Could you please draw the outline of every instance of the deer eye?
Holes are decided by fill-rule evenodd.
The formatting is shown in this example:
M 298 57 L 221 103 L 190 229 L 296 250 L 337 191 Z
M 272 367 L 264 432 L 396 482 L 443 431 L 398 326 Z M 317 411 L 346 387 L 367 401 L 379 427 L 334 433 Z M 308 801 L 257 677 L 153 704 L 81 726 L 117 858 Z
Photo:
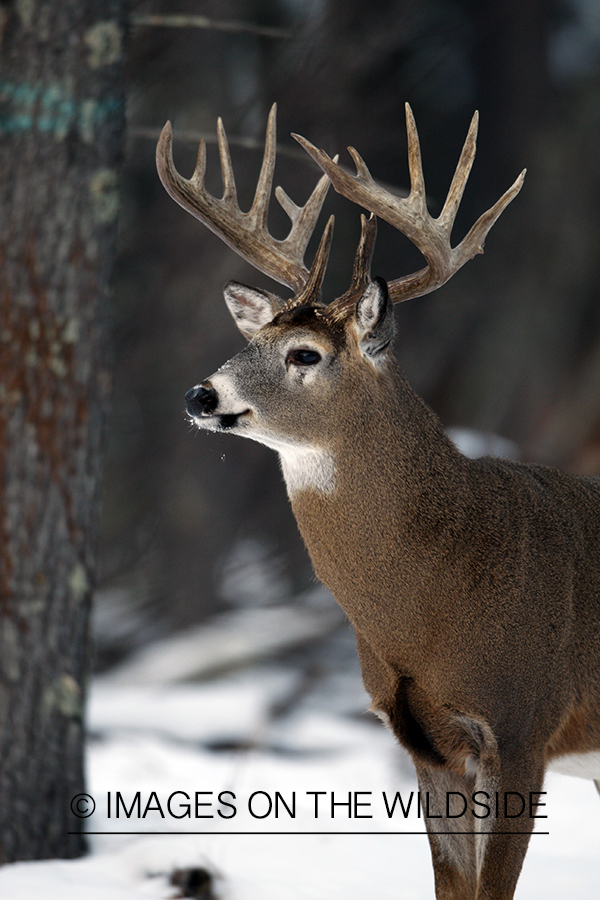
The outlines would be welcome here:
M 296 349 L 288 351 L 286 361 L 287 365 L 291 364 L 299 366 L 309 366 L 314 365 L 321 360 L 321 355 L 315 351 L 307 349 Z

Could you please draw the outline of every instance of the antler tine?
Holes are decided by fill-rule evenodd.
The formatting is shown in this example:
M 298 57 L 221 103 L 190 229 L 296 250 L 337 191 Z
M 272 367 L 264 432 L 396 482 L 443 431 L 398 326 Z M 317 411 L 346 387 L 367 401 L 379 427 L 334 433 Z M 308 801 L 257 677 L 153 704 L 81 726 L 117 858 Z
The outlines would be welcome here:
M 217 121 L 217 134 L 219 154 L 221 166 L 223 190 L 222 202 L 229 204 L 232 206 L 237 206 L 237 192 L 228 141 L 222 119 L 219 117 Z M 201 184 L 203 188 L 204 183 L 202 180 Z
M 410 105 L 406 102 L 405 109 L 407 136 L 409 173 L 411 184 L 411 190 L 408 201 L 421 206 L 423 212 L 426 212 L 426 194 L 422 164 L 419 138 L 415 120 Z
M 454 252 L 465 256 L 464 263 L 478 253 L 483 253 L 484 242 L 487 235 L 503 211 L 518 194 L 523 184 L 527 170 L 523 169 L 513 184 L 489 210 L 482 214 L 459 245 L 455 248 Z M 466 256 L 467 252 L 471 255 Z
M 334 224 L 334 216 L 332 215 L 327 222 L 314 258 L 305 288 L 288 303 L 289 308 L 305 305 L 316 305 L 320 303 L 321 297 L 321 289 L 328 261 L 332 240 Z
M 462 199 L 468 178 L 475 158 L 479 116 L 476 110 L 471 121 L 469 129 L 451 184 L 444 206 L 438 220 L 442 226 L 451 231 Z
M 266 132 L 264 154 L 254 199 L 249 215 L 256 223 L 258 227 L 266 228 L 268 212 L 275 166 L 276 152 L 276 104 L 273 104 L 269 114 Z
M 370 280 L 371 272 L 371 267 L 377 232 L 377 220 L 375 215 L 372 213 L 368 219 L 361 213 L 361 235 L 358 247 L 356 252 L 350 291 L 352 293 L 365 288 Z
M 350 287 L 347 292 L 330 303 L 327 308 L 327 315 L 330 321 L 342 321 L 355 309 L 357 298 L 366 288 L 371 280 L 371 265 L 377 232 L 377 218 L 372 212 L 369 218 L 361 213 L 361 235 L 355 256 L 353 271 Z
M 279 203 L 292 222 L 292 228 L 287 238 L 306 248 L 315 229 L 315 226 L 331 183 L 329 178 L 325 173 L 319 181 L 305 205 L 301 207 L 295 204 L 282 188 L 277 186 L 275 190 L 275 195 Z M 333 160 L 336 164 L 339 158 L 336 154 Z
M 217 129 L 224 195 L 219 200 L 207 192 L 204 182 L 206 155 L 204 141 L 200 144 L 195 171 L 190 181 L 176 171 L 172 154 L 172 130 L 169 122 L 165 125 L 158 142 L 156 156 L 158 173 L 166 190 L 177 203 L 201 221 L 239 255 L 256 268 L 298 293 L 305 289 L 310 274 L 304 263 L 304 254 L 313 232 L 329 186 L 329 180 L 326 175 L 321 178 L 304 206 L 299 208 L 282 191 L 276 191 L 277 198 L 292 222 L 288 236 L 282 240 L 275 239 L 268 231 L 267 218 L 276 154 L 276 106 L 274 105 L 269 115 L 263 160 L 253 204 L 249 212 L 243 213 L 239 208 L 232 164 L 225 130 L 219 118 Z
M 206 144 L 204 139 L 202 139 L 199 145 L 195 169 L 191 181 L 203 186 L 206 169 Z M 170 129 L 170 123 L 167 124 Z
M 451 232 L 475 155 L 478 118 L 474 116 L 441 214 L 438 219 L 433 219 L 428 212 L 417 129 L 410 106 L 406 103 L 406 114 L 411 191 L 408 198 L 400 198 L 376 184 L 363 160 L 353 148 L 348 148 L 356 167 L 356 175 L 350 176 L 323 151 L 318 149 L 305 139 L 294 135 L 296 139 L 328 176 L 337 192 L 385 220 L 407 236 L 423 254 L 427 262 L 426 267 L 410 275 L 391 281 L 388 286 L 392 300 L 398 302 L 430 292 L 441 286 L 463 265 L 476 254 L 483 252 L 483 243 L 487 234 L 504 209 L 518 193 L 523 183 L 525 170 L 519 176 L 511 187 L 490 210 L 483 214 L 456 248 L 450 247 Z

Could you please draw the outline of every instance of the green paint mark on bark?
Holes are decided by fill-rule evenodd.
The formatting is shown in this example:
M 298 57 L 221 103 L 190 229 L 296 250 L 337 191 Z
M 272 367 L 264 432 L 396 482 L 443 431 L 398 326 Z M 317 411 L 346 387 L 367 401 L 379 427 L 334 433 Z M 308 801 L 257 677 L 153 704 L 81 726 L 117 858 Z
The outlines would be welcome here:
M 24 131 L 32 130 L 51 135 L 55 140 L 62 141 L 70 132 L 76 131 L 83 142 L 92 143 L 95 133 L 109 122 L 112 117 L 121 115 L 122 107 L 121 97 L 109 96 L 101 100 L 90 98 L 77 100 L 59 84 L 45 85 L 40 83 L 35 85 L 0 82 L 0 134 L 11 134 Z

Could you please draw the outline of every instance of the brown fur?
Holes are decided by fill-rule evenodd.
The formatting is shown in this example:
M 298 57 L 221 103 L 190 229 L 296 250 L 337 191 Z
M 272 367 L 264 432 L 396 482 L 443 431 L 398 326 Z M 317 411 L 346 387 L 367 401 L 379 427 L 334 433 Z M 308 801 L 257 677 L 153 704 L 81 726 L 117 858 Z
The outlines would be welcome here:
M 382 374 L 355 367 L 331 414 L 336 425 L 331 440 L 335 457 L 344 460 L 333 495 L 306 490 L 292 496 L 292 507 L 318 576 L 328 585 L 355 627 L 364 680 L 375 707 L 388 715 L 393 731 L 431 782 L 436 769 L 464 778 L 466 757 L 477 760 L 482 775 L 493 779 L 499 791 L 540 791 L 545 763 L 558 754 L 600 749 L 600 481 L 569 476 L 554 469 L 491 459 L 467 460 L 452 446 L 432 414 L 391 365 Z M 497 820 L 479 868 L 452 875 L 456 853 L 444 858 L 436 837 L 432 847 L 438 898 L 511 898 L 528 844 L 498 832 L 531 829 L 533 820 Z M 463 722 L 482 721 L 494 737 L 491 753 Z M 459 856 L 472 859 L 466 848 Z

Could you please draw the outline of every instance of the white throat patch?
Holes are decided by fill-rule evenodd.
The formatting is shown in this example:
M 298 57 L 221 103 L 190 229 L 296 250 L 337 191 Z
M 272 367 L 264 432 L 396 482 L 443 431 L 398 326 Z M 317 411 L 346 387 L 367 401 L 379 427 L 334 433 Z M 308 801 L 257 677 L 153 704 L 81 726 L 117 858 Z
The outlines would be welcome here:
M 330 452 L 322 448 L 316 448 L 307 444 L 289 442 L 282 438 L 262 434 L 258 431 L 253 431 L 249 437 L 277 451 L 279 455 L 282 472 L 289 497 L 298 491 L 309 488 L 324 494 L 329 494 L 334 490 L 336 469 L 334 459 Z
M 335 466 L 334 459 L 328 451 L 322 449 L 299 445 L 294 446 L 290 445 L 286 447 L 278 447 L 282 471 L 289 497 L 299 490 L 310 488 L 325 494 L 331 493 L 335 486 Z

